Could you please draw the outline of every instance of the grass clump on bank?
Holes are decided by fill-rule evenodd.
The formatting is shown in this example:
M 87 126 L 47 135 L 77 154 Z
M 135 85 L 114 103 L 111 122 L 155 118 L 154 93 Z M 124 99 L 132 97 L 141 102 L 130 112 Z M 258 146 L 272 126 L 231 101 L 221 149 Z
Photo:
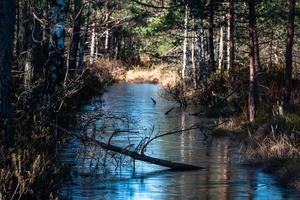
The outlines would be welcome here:
M 257 128 L 251 131 L 249 131 L 249 135 L 246 140 L 246 147 L 245 151 L 246 159 L 251 162 L 262 163 L 266 172 L 269 172 L 275 175 L 281 183 L 287 186 L 295 188 L 300 189 L 300 127 L 300 116 L 294 113 L 288 113 L 284 115 L 272 117 L 270 121 L 257 125 Z

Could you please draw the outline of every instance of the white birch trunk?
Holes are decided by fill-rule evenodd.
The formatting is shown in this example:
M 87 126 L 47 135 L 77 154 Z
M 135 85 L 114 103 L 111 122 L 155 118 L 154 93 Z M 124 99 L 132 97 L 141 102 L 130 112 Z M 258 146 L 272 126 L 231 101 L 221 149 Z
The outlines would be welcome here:
M 106 0 L 105 5 L 105 21 L 104 19 L 105 27 L 105 39 L 104 44 L 105 56 L 108 56 L 109 57 L 108 53 L 109 43 L 109 24 L 108 26 L 109 18 L 108 2 L 108 0 Z
M 207 59 L 208 61 L 208 55 L 206 52 L 207 43 L 206 45 L 207 40 L 205 40 L 205 34 L 203 28 L 202 22 L 201 21 L 198 27 L 198 52 L 199 56 L 198 63 L 198 72 L 199 80 L 204 81 L 208 80 L 207 79 L 208 67 Z
M 194 88 L 197 88 L 197 70 L 196 66 L 195 53 L 195 48 L 197 40 L 196 37 L 193 37 L 192 41 L 191 58 L 192 62 L 193 74 L 193 78 Z
M 188 60 L 187 52 L 188 32 L 188 13 L 189 13 L 188 9 L 188 5 L 186 5 L 185 12 L 184 30 L 184 34 L 183 51 L 183 59 L 182 74 L 182 78 L 184 81 L 185 77 L 185 73 L 187 66 L 188 61 L 187 58 Z
M 219 60 L 218 65 L 218 70 L 221 74 L 222 70 L 222 66 L 224 57 L 224 42 L 223 37 L 224 39 L 224 33 L 222 25 L 220 28 L 220 33 L 219 48 L 219 57 L 218 62 Z
M 228 4 L 227 9 L 228 10 L 227 15 L 227 71 L 232 70 L 234 63 L 234 46 L 233 29 L 233 17 L 234 11 L 233 13 L 234 5 L 234 1 L 232 0 L 226 0 L 228 1 L 227 4 Z
M 32 61 L 31 56 L 31 51 L 29 51 L 27 56 L 24 68 L 24 86 L 25 88 L 29 88 L 31 83 L 33 73 L 32 72 L 33 69 L 31 59 Z
M 107 54 L 108 53 L 109 43 L 109 32 L 108 28 L 106 28 L 105 35 L 105 53 Z
M 90 51 L 90 64 L 92 65 L 94 63 L 94 59 L 95 45 L 95 39 L 96 35 L 95 30 L 95 23 L 93 22 L 91 26 L 92 26 L 91 29 L 92 34 L 91 35 Z

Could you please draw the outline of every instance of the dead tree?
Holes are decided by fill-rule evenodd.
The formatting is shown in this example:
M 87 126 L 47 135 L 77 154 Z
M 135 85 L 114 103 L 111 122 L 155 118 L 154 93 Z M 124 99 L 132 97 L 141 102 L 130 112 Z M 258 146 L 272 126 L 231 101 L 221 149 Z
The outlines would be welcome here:
M 55 125 L 59 130 L 69 135 L 78 139 L 82 142 L 86 144 L 88 144 L 98 146 L 104 149 L 105 150 L 111 151 L 124 155 L 128 156 L 135 160 L 138 160 L 165 167 L 169 168 L 173 170 L 196 170 L 203 169 L 202 167 L 186 164 L 169 161 L 144 155 L 143 153 L 139 153 L 134 151 L 127 150 L 126 148 L 122 148 L 114 145 L 112 145 L 109 143 L 105 143 L 81 134 L 71 132 L 63 128 L 59 127 Z

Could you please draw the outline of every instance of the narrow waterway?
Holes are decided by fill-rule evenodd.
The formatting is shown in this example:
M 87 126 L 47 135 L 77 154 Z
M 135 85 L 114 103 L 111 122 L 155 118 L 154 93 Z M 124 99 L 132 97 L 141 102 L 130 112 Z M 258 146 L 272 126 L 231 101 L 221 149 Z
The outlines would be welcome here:
M 182 162 L 204 167 L 204 170 L 179 172 L 169 171 L 164 168 L 141 162 L 136 162 L 134 172 L 131 160 L 118 155 L 106 154 L 107 152 L 95 147 L 85 146 L 75 140 L 71 139 L 60 155 L 61 162 L 71 165 L 70 177 L 66 178 L 60 189 L 61 195 L 67 199 L 124 200 L 137 200 L 202 199 L 218 200 L 225 199 L 300 199 L 300 191 L 284 188 L 280 186 L 272 176 L 264 173 L 260 169 L 240 164 L 240 145 L 229 138 L 212 138 L 199 129 L 188 132 L 163 137 L 154 141 L 147 149 L 146 154 L 156 157 L 178 162 Z M 108 140 L 113 131 L 119 130 L 112 139 L 113 144 L 134 150 L 143 138 L 160 133 L 187 128 L 194 124 L 210 125 L 211 120 L 195 117 L 188 114 L 197 111 L 196 109 L 182 111 L 176 104 L 161 97 L 162 92 L 159 86 L 154 84 L 134 84 L 120 83 L 110 86 L 104 94 L 89 101 L 78 114 L 78 126 L 72 131 L 78 131 L 85 127 L 83 133 L 100 140 Z M 168 115 L 164 113 L 175 106 L 175 108 Z M 155 100 L 156 104 L 152 102 L 151 97 Z

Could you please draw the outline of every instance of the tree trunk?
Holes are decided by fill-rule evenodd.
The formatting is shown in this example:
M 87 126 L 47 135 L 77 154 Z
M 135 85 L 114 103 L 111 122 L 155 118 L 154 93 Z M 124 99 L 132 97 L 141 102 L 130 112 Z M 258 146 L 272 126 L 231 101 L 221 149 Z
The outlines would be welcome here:
M 227 17 L 227 69 L 228 71 L 233 70 L 234 60 L 234 44 L 233 29 L 234 9 L 234 4 L 233 0 L 228 0 Z
M 69 64 L 69 69 L 71 74 L 73 74 L 74 70 L 78 69 L 77 68 L 77 57 L 80 39 L 80 31 L 82 19 L 81 17 L 82 13 L 82 0 L 74 0 L 74 8 L 73 23 L 73 27 L 70 51 Z
M 44 16 L 47 22 L 43 27 L 42 32 L 42 40 L 41 47 L 42 51 L 41 52 L 42 56 L 41 58 L 43 59 L 39 59 L 39 61 L 43 67 L 41 71 L 42 71 L 47 79 L 49 76 L 47 78 L 47 74 L 49 70 L 49 60 L 50 42 L 51 33 L 50 26 L 51 26 L 50 19 L 50 3 L 49 1 L 45 1 L 44 6 L 41 13 L 40 14 L 42 18 Z M 46 80 L 46 81 L 48 85 L 48 80 Z M 45 86 L 47 87 L 47 85 Z M 47 90 L 47 88 L 45 89 Z
M 64 66 L 64 53 L 65 31 L 65 25 L 66 11 L 65 7 L 66 5 L 64 0 L 53 0 L 50 4 L 50 38 L 49 55 L 48 72 L 46 90 L 46 95 L 52 95 L 54 91 L 56 86 L 63 80 Z
M 183 47 L 183 59 L 182 74 L 182 78 L 184 81 L 185 77 L 185 72 L 187 67 L 188 61 L 187 51 L 188 33 L 188 17 L 189 13 L 188 9 L 188 5 L 187 4 L 185 8 L 185 12 L 184 29 L 184 34 L 183 38 L 184 36 Z
M 206 51 L 206 47 L 205 42 L 206 42 L 205 38 L 205 34 L 203 28 L 203 22 L 201 21 L 198 26 L 197 36 L 198 38 L 198 58 L 198 76 L 199 80 L 203 81 L 207 81 L 207 66 Z
M 80 42 L 79 54 L 78 67 L 78 71 L 82 71 L 85 60 L 84 57 L 85 57 L 85 53 L 88 48 L 87 44 L 89 31 L 90 20 L 91 10 L 91 3 L 89 1 L 85 0 L 83 0 L 84 4 L 87 4 L 87 11 L 85 13 L 86 16 L 85 25 L 84 37 L 81 37 Z
M 109 51 L 108 53 L 109 43 L 109 30 L 110 29 L 106 28 L 105 33 L 105 39 L 104 48 L 106 56 L 107 57 L 109 57 Z
M 199 24 L 198 33 L 198 41 L 200 61 L 204 61 L 206 57 L 205 56 L 205 46 L 204 33 L 202 21 L 200 25 Z
M 33 45 L 32 53 L 32 57 L 33 73 L 33 81 L 37 80 L 41 77 L 38 75 L 41 75 L 43 70 L 43 64 L 42 59 L 41 59 L 43 55 L 42 52 L 42 29 L 41 22 L 38 20 L 34 18 L 33 20 L 34 22 L 33 28 L 34 28 L 32 35 Z M 37 12 L 39 11 L 35 12 L 37 15 L 37 17 L 41 18 L 42 14 Z
M 210 0 L 209 3 L 209 16 L 208 38 L 208 45 L 209 59 L 209 63 L 210 71 L 213 72 L 215 71 L 215 64 L 214 47 L 214 6 L 215 2 L 214 0 Z
M 24 1 L 22 15 L 23 19 L 25 19 L 23 24 L 22 25 L 24 26 L 24 30 L 23 35 L 24 33 L 23 40 L 23 52 L 26 52 L 25 57 L 25 63 L 22 63 L 24 67 L 24 86 L 26 89 L 29 88 L 32 80 L 33 67 L 32 60 L 32 43 L 33 45 L 32 38 L 32 20 L 31 9 L 27 1 Z
M 11 73 L 13 57 L 14 32 L 15 18 L 15 1 L 12 0 L 6 1 L 1 0 L 0 3 L 0 14 L 1 12 L 0 19 L 0 58 L 0 116 L 2 120 L 3 124 L 4 136 L 3 141 L 9 145 L 13 145 L 13 141 L 12 118 L 12 75 Z
M 97 61 L 98 60 L 99 48 L 99 43 L 98 30 L 96 29 L 95 43 L 95 47 L 94 60 Z
M 256 27 L 256 15 L 255 2 L 251 0 L 248 0 L 249 12 L 249 40 L 250 46 L 249 44 L 250 49 L 249 58 L 250 67 L 249 65 L 249 81 L 248 102 L 248 107 L 249 121 L 253 123 L 255 116 L 256 108 L 258 105 L 258 87 L 257 89 L 258 79 L 259 63 L 259 54 L 258 41 L 258 37 Z
M 222 68 L 224 57 L 224 33 L 222 25 L 220 28 L 220 34 L 219 47 L 219 51 L 218 66 L 218 70 L 220 74 L 222 72 Z
M 105 34 L 104 32 L 105 36 L 104 47 L 105 56 L 108 57 L 109 57 L 109 51 L 108 53 L 109 45 L 109 23 L 108 25 L 109 19 L 109 15 L 108 4 L 108 0 L 106 0 L 105 3 L 105 17 L 104 21 L 105 27 Z
M 94 58 L 95 46 L 96 30 L 95 32 L 96 26 L 95 22 L 94 21 L 91 25 L 91 35 L 90 50 L 90 55 L 89 60 L 90 58 L 90 63 L 91 65 L 94 64 Z M 95 21 L 95 19 L 92 20 Z
M 288 17 L 287 34 L 286 47 L 285 60 L 286 64 L 285 73 L 284 79 L 285 77 L 285 83 L 283 91 L 283 100 L 284 110 L 287 111 L 290 109 L 290 101 L 292 81 L 293 60 L 293 50 L 295 26 L 295 0 L 289 0 L 289 13 Z
M 191 49 L 191 58 L 192 64 L 193 74 L 193 78 L 194 88 L 197 88 L 197 70 L 198 72 L 196 65 L 195 51 L 196 47 L 197 39 L 195 36 L 194 31 L 193 34 Z M 193 19 L 193 27 L 195 26 L 194 21 Z

